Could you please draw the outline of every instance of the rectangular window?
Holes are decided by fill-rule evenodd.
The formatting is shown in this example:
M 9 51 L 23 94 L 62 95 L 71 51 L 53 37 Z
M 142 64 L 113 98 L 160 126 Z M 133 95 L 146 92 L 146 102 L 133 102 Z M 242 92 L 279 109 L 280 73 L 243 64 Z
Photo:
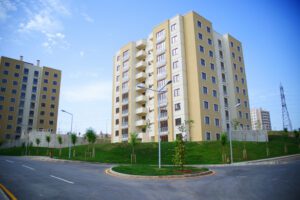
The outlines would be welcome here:
M 218 46 L 221 47 L 222 47 L 222 43 L 220 39 L 218 39 Z
M 166 79 L 161 79 L 163 80 L 159 80 L 157 83 L 157 87 L 159 88 L 163 87 L 166 83 Z
M 202 89 L 203 93 L 203 94 L 207 94 L 208 92 L 207 86 L 206 88 L 204 85 Z
M 129 67 L 129 61 L 125 61 L 124 63 L 123 61 L 123 69 L 125 69 Z
M 214 104 L 214 111 L 218 112 L 219 108 L 218 110 L 218 104 Z
M 243 73 L 243 67 L 240 67 L 240 72 Z
M 179 74 L 175 75 L 173 77 L 173 83 L 175 83 L 179 82 Z
M 175 23 L 176 24 L 172 24 L 171 27 L 171 31 L 175 31 L 177 28 L 177 24 Z
M 210 124 L 210 118 L 207 116 L 205 116 L 205 124 L 208 125 Z
M 212 76 L 211 79 L 213 84 L 216 84 L 216 77 Z
M 248 105 L 247 101 L 244 101 L 244 105 L 247 109 Z
M 162 66 L 162 67 L 157 68 L 157 75 L 167 74 L 166 73 L 166 66 Z
M 198 39 L 201 40 L 203 39 L 203 37 L 201 33 L 198 33 Z
M 203 53 L 204 53 L 204 47 L 200 45 L 199 47 L 199 51 Z
M 202 72 L 201 76 L 203 80 L 206 80 L 206 73 Z
M 209 56 L 212 57 L 213 57 L 213 52 L 211 51 L 209 51 Z
M 212 63 L 210 63 L 210 67 L 212 71 L 213 70 L 215 69 L 215 65 Z
M 239 93 L 239 87 L 236 87 L 236 92 Z
M 210 27 L 207 27 L 207 32 L 210 33 L 211 31 Z
M 8 67 L 10 66 L 10 63 L 6 62 L 5 61 L 5 66 Z
M 180 88 L 178 88 L 174 90 L 174 97 L 180 96 Z
M 203 102 L 204 109 L 209 109 L 209 103 L 206 101 Z
M 157 63 L 166 61 L 165 60 L 165 53 L 162 54 L 158 56 L 157 57 L 157 61 L 156 59 Z
M 181 118 L 176 118 L 175 120 L 175 124 L 176 126 L 180 126 L 181 124 Z
M 165 30 L 162 30 L 156 33 L 156 39 L 159 40 L 163 38 L 164 38 L 165 34 Z
M 161 42 L 156 45 L 156 50 L 159 51 L 164 51 L 165 49 L 165 41 Z
M 181 110 L 181 106 L 180 103 L 176 103 L 175 106 L 175 111 L 177 111 Z
M 218 127 L 220 126 L 220 123 L 218 118 L 215 118 L 215 126 Z
M 239 111 L 239 118 L 242 118 L 242 113 L 243 112 Z
M 25 83 L 28 81 L 28 77 L 23 77 L 22 81 Z
M 240 46 L 237 46 L 237 49 L 240 53 Z
M 197 21 L 197 25 L 200 29 L 202 25 L 201 21 Z
M 172 63 L 173 69 L 177 69 L 178 67 L 178 61 L 175 61 Z
M 231 47 L 233 47 L 233 42 L 230 42 Z
M 241 80 L 242 84 L 246 83 L 245 82 L 243 77 Z
M 52 93 L 56 93 L 56 89 L 52 89 Z
M 220 138 L 220 133 L 216 133 L 216 138 L 219 142 Z
M 210 132 L 206 132 L 206 140 L 209 141 L 211 140 Z
M 129 58 L 129 50 L 127 50 L 123 52 L 123 59 L 125 60 Z
M 217 91 L 215 90 L 213 90 L 213 97 L 217 97 Z
M 177 35 L 173 36 L 171 39 L 171 43 L 174 44 L 176 43 L 178 38 Z
M 14 77 L 18 78 L 16 77 L 19 77 L 19 73 L 16 73 L 15 72 Z
M 23 73 L 27 75 L 29 73 L 29 69 L 28 68 L 24 68 L 23 72 L 25 72 Z
M 232 52 L 232 57 L 235 58 L 235 54 L 236 53 Z
M 205 61 L 206 60 L 202 59 L 201 58 L 200 63 L 202 66 L 205 66 Z
M 44 83 L 48 83 L 48 79 L 44 79 Z
M 212 45 L 212 41 L 209 37 L 208 39 L 208 44 L 211 45 Z
M 172 50 L 172 56 L 178 55 L 178 48 L 176 48 Z
M 8 120 L 13 120 L 13 116 L 9 115 L 8 118 Z

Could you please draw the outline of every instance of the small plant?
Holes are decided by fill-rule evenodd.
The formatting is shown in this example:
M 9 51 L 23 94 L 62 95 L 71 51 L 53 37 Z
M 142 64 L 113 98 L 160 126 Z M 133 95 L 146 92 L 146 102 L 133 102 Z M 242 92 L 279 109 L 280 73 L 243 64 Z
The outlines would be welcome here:
M 77 141 L 77 135 L 73 133 L 72 135 L 71 133 L 71 139 L 73 146 L 74 147 Z M 73 157 L 77 156 L 76 155 L 75 148 L 73 148 Z
M 173 162 L 175 166 L 179 166 L 182 171 L 184 169 L 185 157 L 185 144 L 183 139 L 182 134 L 177 134 L 176 139 L 175 153 L 174 155 Z
M 89 153 L 89 148 L 90 144 L 93 144 L 92 157 L 95 157 L 95 148 L 94 144 L 96 141 L 97 136 L 96 135 L 95 131 L 91 128 L 90 128 L 88 129 L 87 130 L 85 136 L 89 144 L 88 147 L 88 151 Z
M 35 140 L 37 146 L 38 147 L 39 147 L 40 141 L 39 137 L 38 139 L 37 137 Z M 37 147 L 37 153 L 38 155 L 38 149 Z
M 46 140 L 48 144 L 47 155 L 49 155 L 49 144 L 51 140 L 51 139 L 50 135 L 46 135 Z
M 131 164 L 136 163 L 136 160 L 135 147 L 138 141 L 138 134 L 134 132 L 130 134 L 130 138 L 129 142 L 132 148 L 131 159 Z
M 221 134 L 221 140 L 220 140 L 222 147 L 222 159 L 223 163 L 226 163 L 226 159 L 227 161 L 226 157 L 227 157 L 226 155 L 225 148 L 228 141 L 228 138 L 226 133 L 225 132 Z
M 191 129 L 194 122 L 193 120 L 185 120 L 184 123 L 179 126 L 178 129 L 181 133 L 186 133 L 187 138 L 185 139 L 189 141 L 191 140 L 190 135 L 189 133 Z
M 61 149 L 62 151 L 61 146 L 63 142 L 62 137 L 63 136 L 59 135 L 57 137 L 58 142 L 60 146 L 59 153 L 60 158 L 61 156 Z

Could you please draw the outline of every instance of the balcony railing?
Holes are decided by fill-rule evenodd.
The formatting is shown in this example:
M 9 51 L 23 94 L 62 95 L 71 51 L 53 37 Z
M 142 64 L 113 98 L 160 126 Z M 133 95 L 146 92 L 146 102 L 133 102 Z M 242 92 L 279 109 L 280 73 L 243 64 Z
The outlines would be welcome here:
M 146 43 L 146 40 L 140 40 L 136 42 L 136 48 L 139 49 L 145 49 L 147 41 Z
M 122 99 L 122 104 L 128 104 L 128 98 L 124 99 Z
M 138 95 L 140 96 L 136 97 L 136 102 L 138 102 L 142 103 L 146 102 L 146 96 L 144 95 Z
M 168 132 L 168 127 L 161 127 L 160 130 L 161 133 Z
M 127 127 L 128 125 L 128 121 L 126 122 L 122 122 L 122 127 Z
M 136 68 L 142 70 L 144 70 L 146 67 L 146 62 L 144 61 L 140 61 L 136 64 Z
M 145 59 L 146 55 L 146 52 L 143 50 L 139 50 L 136 54 L 136 58 L 139 59 Z

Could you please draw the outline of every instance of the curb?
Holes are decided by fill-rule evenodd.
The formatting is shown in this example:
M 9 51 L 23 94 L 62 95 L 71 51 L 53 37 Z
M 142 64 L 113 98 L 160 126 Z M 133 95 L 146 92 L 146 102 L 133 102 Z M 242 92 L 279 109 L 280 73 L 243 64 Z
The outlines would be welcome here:
M 13 200 L 17 200 L 17 198 L 12 194 L 13 193 L 9 191 L 4 185 L 0 184 L 0 190 L 3 191 L 4 195 L 7 195 L 4 197 L 9 197 L 7 199 Z
M 113 170 L 112 171 L 112 167 L 105 170 L 105 172 L 106 174 L 117 177 L 133 179 L 140 179 L 157 180 L 167 180 L 180 179 L 193 178 L 205 176 L 212 175 L 216 174 L 215 173 L 215 172 L 211 170 L 203 172 L 193 173 L 193 174 L 175 175 L 155 176 L 151 176 L 135 175 L 126 174 L 117 172 Z

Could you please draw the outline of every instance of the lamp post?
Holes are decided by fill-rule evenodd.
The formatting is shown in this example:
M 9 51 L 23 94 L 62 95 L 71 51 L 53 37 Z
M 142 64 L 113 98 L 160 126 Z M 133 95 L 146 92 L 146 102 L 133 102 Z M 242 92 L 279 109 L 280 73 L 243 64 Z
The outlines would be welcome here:
M 69 134 L 69 139 L 68 143 L 69 149 L 69 160 L 71 157 L 71 145 L 70 144 L 72 131 L 73 121 L 73 114 L 62 109 L 61 111 L 70 115 L 71 117 L 71 130 Z
M 161 139 L 160 134 L 161 130 L 160 123 L 161 110 L 159 104 L 158 106 L 158 165 L 160 169 L 161 167 Z M 142 88 L 144 89 L 153 91 L 157 93 L 157 102 L 158 100 L 158 95 L 161 94 L 168 92 L 166 91 L 168 90 L 163 90 L 166 86 L 172 83 L 172 80 L 170 80 L 158 90 L 150 89 L 152 88 L 147 88 L 143 85 L 139 85 L 136 87 Z
M 231 160 L 230 158 L 230 163 L 233 164 L 233 157 L 232 142 L 232 136 L 231 129 L 231 125 L 230 123 L 229 129 L 229 133 L 230 147 L 230 154 Z M 242 104 L 239 103 L 235 105 L 234 108 L 236 108 L 240 106 Z

